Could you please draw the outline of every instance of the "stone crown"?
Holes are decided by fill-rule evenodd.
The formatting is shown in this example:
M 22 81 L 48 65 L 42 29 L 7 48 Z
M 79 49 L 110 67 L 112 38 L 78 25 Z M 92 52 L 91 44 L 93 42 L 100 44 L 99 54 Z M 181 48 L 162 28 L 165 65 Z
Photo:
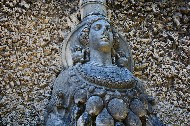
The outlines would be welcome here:
M 101 15 L 106 17 L 107 16 L 106 1 L 107 0 L 80 0 L 80 4 L 79 2 L 80 6 L 81 14 L 81 18 L 83 19 L 88 16 L 91 15 Z
M 80 0 L 80 3 L 79 3 L 81 7 L 82 7 L 88 4 L 101 4 L 105 6 L 106 6 L 106 0 Z

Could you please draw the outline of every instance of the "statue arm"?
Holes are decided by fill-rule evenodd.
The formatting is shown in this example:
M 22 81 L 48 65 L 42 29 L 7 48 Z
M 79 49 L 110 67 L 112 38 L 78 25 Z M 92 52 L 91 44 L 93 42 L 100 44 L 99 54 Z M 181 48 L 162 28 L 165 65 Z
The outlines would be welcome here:
M 50 100 L 47 106 L 47 109 L 48 113 L 54 111 L 53 109 L 56 105 L 56 101 L 57 103 L 59 99 L 58 100 L 58 95 L 62 95 L 64 94 L 63 89 L 64 91 L 64 86 L 68 81 L 68 77 L 69 79 L 68 74 L 68 70 L 63 70 L 65 71 L 61 71 L 61 72 L 57 78 L 56 79 L 53 86 L 52 95 Z

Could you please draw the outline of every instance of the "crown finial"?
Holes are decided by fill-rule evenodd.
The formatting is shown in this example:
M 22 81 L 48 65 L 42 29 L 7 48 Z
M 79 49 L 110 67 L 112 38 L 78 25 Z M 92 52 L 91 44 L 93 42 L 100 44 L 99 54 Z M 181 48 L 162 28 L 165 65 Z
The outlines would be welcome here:
M 80 0 L 80 4 L 81 16 L 82 19 L 90 15 L 99 15 L 107 17 L 106 1 L 107 0 Z

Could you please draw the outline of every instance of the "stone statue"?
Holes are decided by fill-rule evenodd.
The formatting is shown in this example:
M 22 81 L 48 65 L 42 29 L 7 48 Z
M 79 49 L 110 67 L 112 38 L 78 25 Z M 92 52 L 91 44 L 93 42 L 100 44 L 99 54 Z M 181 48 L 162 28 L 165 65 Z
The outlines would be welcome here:
M 114 30 L 106 16 L 106 0 L 80 0 L 82 21 L 79 25 L 70 35 L 64 43 L 63 50 L 63 63 L 66 69 L 62 71 L 56 80 L 53 87 L 52 96 L 47 107 L 47 115 L 46 126 L 120 126 L 140 126 L 144 125 L 151 126 L 159 126 L 163 125 L 155 115 L 152 107 L 154 104 L 154 99 L 146 94 L 142 84 L 140 82 L 132 73 L 133 69 L 133 63 L 129 46 L 127 42 Z

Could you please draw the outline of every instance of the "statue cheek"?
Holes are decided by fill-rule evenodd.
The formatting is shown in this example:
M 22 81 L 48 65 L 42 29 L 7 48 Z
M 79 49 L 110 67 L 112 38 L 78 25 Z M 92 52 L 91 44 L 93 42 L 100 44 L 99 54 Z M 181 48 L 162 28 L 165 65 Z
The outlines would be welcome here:
M 100 40 L 100 34 L 94 33 L 96 34 L 91 35 L 90 40 L 91 38 L 91 42 L 99 42 Z

